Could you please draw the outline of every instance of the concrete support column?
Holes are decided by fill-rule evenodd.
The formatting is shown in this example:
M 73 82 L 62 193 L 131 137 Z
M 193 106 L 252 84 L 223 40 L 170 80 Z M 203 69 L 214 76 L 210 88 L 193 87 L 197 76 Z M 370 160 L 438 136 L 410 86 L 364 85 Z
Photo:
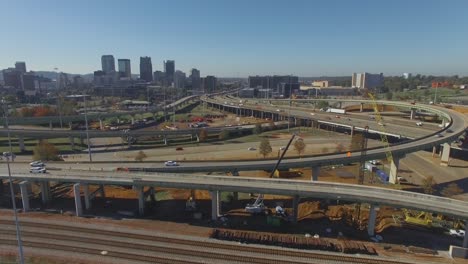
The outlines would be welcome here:
M 353 125 L 350 130 L 350 136 L 353 137 L 355 131 L 355 127 Z
M 212 212 L 212 216 L 211 219 L 213 220 L 217 220 L 220 212 L 220 192 L 218 191 L 210 191 L 211 199 Z
M 166 136 L 163 136 L 163 141 L 165 146 L 166 145 L 167 146 L 168 145 L 168 141 Z M 198 141 L 198 137 L 197 135 L 197 139 Z
M 449 165 L 450 154 L 451 148 L 450 144 L 446 143 L 444 143 L 443 146 L 443 148 L 441 152 L 442 153 L 440 165 L 443 166 L 448 167 Z
M 415 117 L 416 112 L 415 109 L 411 109 L 410 116 L 410 120 L 413 120 Z
M 390 169 L 389 182 L 393 184 L 396 184 L 397 182 L 398 173 L 399 163 L 400 157 L 394 155 L 392 161 L 390 165 Z
M 138 211 L 140 216 L 143 216 L 145 212 L 145 206 L 144 191 L 144 187 L 142 186 L 135 186 L 135 189 L 137 193 L 138 197 Z
M 318 179 L 320 172 L 320 167 L 318 166 L 314 167 L 312 167 L 312 181 L 318 181 Z
M 43 205 L 46 205 L 48 202 L 50 198 L 50 191 L 49 182 L 47 181 L 42 181 L 44 182 L 40 182 L 41 198 Z
M 360 103 L 360 112 L 363 112 L 364 104 L 365 103 Z
M 29 197 L 29 182 L 27 181 L 23 181 L 19 183 L 22 200 L 23 207 L 23 211 L 26 212 L 30 210 Z
M 70 136 L 69 138 L 71 149 L 74 150 L 74 149 L 75 145 L 74 147 L 75 142 L 74 141 L 74 137 Z
M 104 186 L 102 183 L 99 188 L 100 194 L 102 198 L 105 198 L 105 191 Z
M 80 190 L 80 185 L 81 184 L 77 183 L 73 185 L 74 197 L 75 200 L 76 216 L 80 217 L 83 215 L 83 211 L 81 199 Z
M 104 130 L 104 126 L 103 125 L 102 119 L 99 119 L 100 130 Z
M 435 146 L 433 146 L 432 155 L 433 159 L 434 158 L 437 152 L 437 147 Z
M 83 184 L 84 195 L 85 205 L 85 209 L 88 210 L 90 209 L 91 205 L 90 195 L 89 190 L 89 185 L 87 184 Z
M 156 202 L 156 200 L 155 193 L 156 195 L 155 189 L 154 187 L 150 187 L 149 194 L 151 202 L 154 203 Z
M 134 116 L 131 116 L 131 124 L 134 125 L 135 123 L 135 121 Z
M 297 223 L 298 213 L 298 208 L 300 200 L 300 197 L 297 195 L 295 195 L 293 199 L 293 203 L 292 207 L 293 213 L 293 223 Z
M 468 248 L 468 235 L 466 235 L 468 231 L 468 222 L 465 221 L 465 235 L 463 241 L 463 248 Z
M 375 228 L 377 213 L 378 208 L 376 205 L 372 204 L 371 204 L 369 212 L 368 226 L 367 231 L 369 236 L 374 236 L 375 232 Z
M 21 152 L 25 152 L 26 151 L 24 141 L 24 137 L 22 136 L 18 136 L 18 138 L 19 148 Z

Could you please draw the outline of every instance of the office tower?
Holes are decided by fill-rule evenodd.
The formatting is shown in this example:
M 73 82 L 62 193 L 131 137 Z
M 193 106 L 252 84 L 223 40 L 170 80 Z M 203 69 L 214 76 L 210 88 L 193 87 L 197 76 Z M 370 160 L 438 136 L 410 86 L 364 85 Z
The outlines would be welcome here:
M 21 80 L 22 90 L 35 91 L 35 83 L 36 77 L 34 73 L 32 72 L 27 73 L 21 74 Z
M 21 82 L 21 72 L 17 70 L 14 68 L 10 68 L 3 70 L 3 78 L 5 86 L 9 86 L 14 87 L 18 89 L 22 87 Z
M 118 65 L 119 77 L 122 78 L 127 78 L 131 79 L 131 67 L 130 60 L 128 59 L 118 59 Z
M 163 84 L 164 82 L 165 77 L 165 73 L 161 71 L 155 71 L 153 75 L 153 81 L 159 84 Z
M 364 72 L 365 73 L 353 73 L 352 76 L 352 87 L 355 87 L 361 89 L 374 89 L 382 85 L 384 80 L 383 73 L 377 74 L 372 74 Z
M 184 72 L 177 70 L 174 75 L 174 87 L 177 88 L 185 88 L 186 74 Z
M 166 80 L 168 83 L 169 86 L 174 80 L 175 66 L 175 61 L 173 60 L 166 60 L 168 61 L 164 61 L 164 69 Z
M 217 86 L 217 78 L 213 76 L 207 76 L 202 80 L 203 84 L 204 92 L 207 93 L 211 93 L 215 91 Z
M 27 69 L 26 71 L 26 63 L 24 62 L 16 62 L 15 65 L 15 69 L 23 74 L 26 73 Z
M 201 84 L 200 71 L 194 68 L 191 71 L 190 79 L 191 79 L 192 86 L 192 90 L 200 92 L 201 88 Z
M 115 71 L 115 61 L 113 55 L 103 55 L 101 58 L 102 67 L 102 71 L 106 73 L 116 72 Z
M 148 82 L 154 81 L 153 80 L 153 75 L 151 59 L 150 57 L 140 57 L 140 79 L 142 79 Z

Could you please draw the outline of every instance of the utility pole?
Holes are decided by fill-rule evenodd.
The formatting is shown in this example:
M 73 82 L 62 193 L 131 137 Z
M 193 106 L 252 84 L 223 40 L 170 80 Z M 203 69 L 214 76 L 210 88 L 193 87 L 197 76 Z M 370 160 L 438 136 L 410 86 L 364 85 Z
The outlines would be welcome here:
M 86 94 L 82 97 L 84 98 L 84 102 L 85 118 L 85 125 L 86 131 L 87 143 L 88 147 L 89 161 L 92 162 L 92 155 L 90 145 L 89 130 L 88 125 L 87 112 L 86 95 Z

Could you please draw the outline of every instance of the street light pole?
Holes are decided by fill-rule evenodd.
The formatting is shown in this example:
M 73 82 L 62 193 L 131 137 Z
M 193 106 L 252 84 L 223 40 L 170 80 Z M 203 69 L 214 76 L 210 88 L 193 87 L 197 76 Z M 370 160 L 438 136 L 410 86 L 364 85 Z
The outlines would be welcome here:
M 92 162 L 92 155 L 90 146 L 89 131 L 88 125 L 87 112 L 86 95 L 86 94 L 82 97 L 84 98 L 84 102 L 85 118 L 85 125 L 86 131 L 87 143 L 88 147 L 89 161 Z
M 14 214 L 15 225 L 16 231 L 16 235 L 18 246 L 19 256 L 19 260 L 21 264 L 24 264 L 24 258 L 23 249 L 20 230 L 19 226 L 18 215 L 17 211 L 16 202 L 13 186 L 13 181 L 11 175 L 10 163 L 9 159 L 13 157 L 13 156 L 10 133 L 8 122 L 7 109 L 5 111 L 5 105 L 3 100 L 2 99 L 2 103 L 4 111 L 4 115 L 5 125 L 7 130 L 7 134 L 9 145 L 9 151 L 10 151 L 8 156 L 3 155 L 7 162 L 8 174 L 10 193 L 12 203 Z

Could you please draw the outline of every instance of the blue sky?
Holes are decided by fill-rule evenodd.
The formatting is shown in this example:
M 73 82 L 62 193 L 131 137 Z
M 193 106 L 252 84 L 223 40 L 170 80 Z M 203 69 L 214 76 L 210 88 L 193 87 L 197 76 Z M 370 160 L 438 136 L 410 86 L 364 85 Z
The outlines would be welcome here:
M 242 77 L 252 74 L 295 74 L 300 76 L 349 75 L 353 72 L 382 72 L 386 75 L 398 75 L 404 72 L 431 74 L 451 74 L 468 75 L 468 1 L 462 0 L 355 0 L 298 1 L 252 0 L 195 0 L 102 1 L 1 0 L 2 14 L 0 18 L 0 69 L 10 67 L 17 61 L 26 61 L 29 70 L 52 70 L 56 67 L 65 72 L 76 73 L 89 73 L 100 68 L 100 55 L 113 54 L 115 58 L 131 58 L 132 73 L 139 73 L 139 56 L 151 56 L 154 70 L 163 70 L 162 61 L 173 58 L 176 62 L 176 68 L 186 72 L 193 67 L 200 68 L 202 75 L 213 74 L 217 76 Z

